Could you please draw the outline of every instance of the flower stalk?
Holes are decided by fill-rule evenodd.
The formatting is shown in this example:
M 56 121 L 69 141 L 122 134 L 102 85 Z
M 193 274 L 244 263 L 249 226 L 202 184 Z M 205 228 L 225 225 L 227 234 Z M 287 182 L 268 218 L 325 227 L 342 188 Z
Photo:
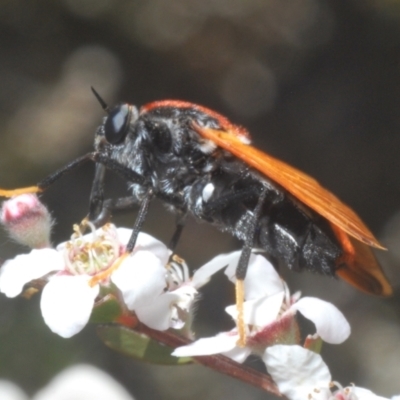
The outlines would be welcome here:
M 192 357 L 197 363 L 212 369 L 220 373 L 227 375 L 279 397 L 283 396 L 280 392 L 277 386 L 269 375 L 265 374 L 245 365 L 240 364 L 229 358 L 222 355 L 216 354 L 218 355 L 198 356 Z M 149 328 L 143 324 L 139 323 L 134 329 L 136 331 L 144 334 L 152 338 L 152 339 L 169 347 L 175 348 L 189 344 L 191 341 L 170 330 L 166 331 L 160 331 Z

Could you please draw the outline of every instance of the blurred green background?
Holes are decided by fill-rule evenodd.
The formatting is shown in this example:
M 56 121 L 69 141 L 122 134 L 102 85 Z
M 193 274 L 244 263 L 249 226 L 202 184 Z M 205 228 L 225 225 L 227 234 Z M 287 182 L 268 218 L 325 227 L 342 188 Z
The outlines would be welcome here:
M 110 104 L 125 101 L 139 105 L 155 100 L 170 98 L 192 101 L 216 110 L 249 129 L 257 146 L 314 176 L 359 212 L 390 252 L 377 254 L 395 289 L 399 288 L 400 268 L 400 2 L 396 0 L 109 0 L 43 0 L 39 1 L 1 0 L 0 8 L 0 186 L 9 188 L 33 184 L 65 163 L 90 150 L 96 127 L 104 114 L 89 89 L 92 84 Z M 255 399 L 268 397 L 265 393 L 198 366 L 162 367 L 135 362 L 106 348 L 96 336 L 93 326 L 71 339 L 65 340 L 53 335 L 41 320 L 38 297 L 30 301 L 0 297 L 0 377 L 17 381 L 29 394 L 34 392 L 65 366 L 78 362 L 90 362 L 109 372 L 139 399 Z M 399 291 L 390 299 L 374 298 L 360 293 L 342 282 L 307 274 L 282 272 L 293 289 L 334 302 L 347 316 L 353 328 L 353 335 L 343 346 L 324 346 L 323 355 L 335 379 L 345 385 L 353 382 L 386 396 L 400 393 L 400 304 Z M 67 239 L 71 232 L 71 225 L 85 217 L 94 166 L 88 165 L 57 183 L 42 196 L 57 221 L 54 231 L 54 243 Z M 177 251 L 194 270 L 216 254 L 239 248 L 241 243 L 207 225 L 190 221 Z M 233 292 L 222 276 L 204 289 L 198 308 L 196 330 L 202 336 L 233 326 L 222 309 L 233 302 Z M 144 230 L 167 242 L 174 229 L 174 218 L 157 202 L 152 208 Z M 0 237 L 0 256 L 3 260 L 25 250 L 13 244 L 3 232 Z M 124 183 L 112 177 L 106 186 L 109 197 L 127 193 Z M 134 213 L 115 219 L 120 225 L 131 226 L 135 217 Z

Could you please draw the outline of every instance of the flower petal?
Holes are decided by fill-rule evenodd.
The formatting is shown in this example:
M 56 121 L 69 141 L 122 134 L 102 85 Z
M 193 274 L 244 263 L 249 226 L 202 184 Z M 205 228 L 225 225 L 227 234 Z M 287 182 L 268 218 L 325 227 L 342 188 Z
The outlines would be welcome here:
M 283 291 L 270 296 L 265 296 L 258 299 L 250 300 L 244 302 L 244 321 L 246 325 L 254 325 L 259 327 L 263 327 L 276 320 L 281 309 L 285 294 Z M 237 309 L 236 305 L 226 307 L 225 311 L 235 320 L 237 319 Z
M 24 393 L 22 389 L 12 382 L 4 379 L 0 379 L 0 394 L 1 400 L 29 400 L 28 396 Z
M 121 227 L 120 228 L 116 228 L 118 239 L 122 245 L 126 246 L 130 239 L 132 234 L 132 229 Z M 141 233 L 139 233 L 137 240 L 138 240 Z
M 142 303 L 134 309 L 139 320 L 152 329 L 161 330 L 165 330 L 169 328 L 180 329 L 183 327 L 189 314 L 190 309 L 198 292 L 196 289 L 189 285 L 185 285 L 172 292 L 163 293 L 152 301 L 147 303 Z
M 111 279 L 116 286 L 121 290 L 123 297 L 128 309 L 133 310 L 139 305 L 148 303 L 153 301 L 155 297 L 163 293 L 166 286 L 165 269 L 159 258 L 149 251 L 138 251 L 126 259 L 116 271 L 112 274 Z
M 277 385 L 281 393 L 286 396 L 291 400 L 301 400 L 315 398 L 315 395 L 320 393 L 321 389 L 324 391 L 329 388 L 331 380 L 331 375 L 327 366 L 320 355 L 296 345 L 276 345 L 267 348 L 264 353 L 262 358 L 266 365 L 268 371 Z
M 194 272 L 192 280 L 192 285 L 197 288 L 201 287 L 208 282 L 211 276 L 217 272 L 225 267 L 232 265 L 236 268 L 241 252 L 242 251 L 237 251 L 228 254 L 224 254 L 216 256 L 197 270 Z
M 290 307 L 290 309 L 298 310 L 303 316 L 310 320 L 315 324 L 317 333 L 325 342 L 333 344 L 340 344 L 348 338 L 351 332 L 350 326 L 343 314 L 332 304 L 317 298 L 309 297 L 304 297 Z
M 344 389 L 345 391 L 348 390 L 351 394 L 355 394 L 357 399 L 360 400 L 388 400 L 390 399 L 374 394 L 371 390 L 355 386 L 351 386 Z M 355 397 L 350 397 L 351 400 Z M 395 397 L 400 397 L 398 396 L 393 396 Z
M 38 279 L 53 271 L 62 270 L 64 266 L 64 262 L 61 255 L 56 250 L 47 248 L 45 249 L 33 250 L 28 254 L 19 255 L 13 259 L 6 261 L 0 270 L 0 291 L 9 297 L 15 297 L 21 293 L 25 284 L 35 279 Z
M 282 280 L 270 262 L 263 256 L 256 254 L 252 254 L 249 261 L 246 277 L 244 281 L 245 289 L 245 294 L 246 300 L 249 300 L 271 295 L 284 290 Z M 239 254 L 236 261 L 230 263 L 225 272 L 225 273 L 232 282 L 237 282 L 235 277 L 237 265 L 241 252 L 235 252 Z
M 236 344 L 238 340 L 239 336 L 237 334 L 233 334 L 229 333 L 221 333 L 213 337 L 200 339 L 188 345 L 176 348 L 172 354 L 174 356 L 180 357 L 199 356 L 203 356 L 223 353 L 232 351 L 237 347 Z
M 249 357 L 251 353 L 251 349 L 248 347 L 239 347 L 237 346 L 231 350 L 220 353 L 223 355 L 237 362 L 238 363 L 242 363 Z
M 140 232 L 137 238 L 135 249 L 134 251 L 147 250 L 151 252 L 161 260 L 161 262 L 165 265 L 168 261 L 171 251 L 161 242 L 150 235 L 142 232 Z M 92 232 L 84 235 L 79 239 L 85 242 L 92 242 L 95 235 L 111 234 L 115 239 L 119 241 L 122 246 L 126 246 L 130 239 L 132 234 L 132 229 L 124 228 L 117 228 L 112 224 L 106 224 L 105 226 L 98 229 L 94 233 Z M 61 242 L 57 247 L 57 250 L 61 252 L 65 249 L 66 244 L 70 242 Z
M 90 287 L 88 283 L 90 277 L 82 275 L 80 276 L 71 276 L 61 275 L 53 277 L 43 289 L 41 300 L 41 310 L 45 322 L 53 332 L 65 338 L 69 338 L 82 330 L 89 320 L 95 300 L 99 292 L 99 286 Z
M 150 252 L 158 258 L 164 267 L 168 262 L 171 252 L 165 245 L 165 244 L 160 241 L 156 239 L 150 235 L 143 232 L 140 232 L 137 239 L 135 247 L 134 252 L 139 251 L 146 251 Z M 121 228 L 117 228 L 118 234 L 119 234 Z
M 150 303 L 142 303 L 136 306 L 134 310 L 139 320 L 150 328 L 158 330 L 163 331 L 171 327 L 172 323 L 171 321 L 172 315 L 172 304 L 178 301 L 179 296 L 172 293 L 164 293 L 154 298 Z

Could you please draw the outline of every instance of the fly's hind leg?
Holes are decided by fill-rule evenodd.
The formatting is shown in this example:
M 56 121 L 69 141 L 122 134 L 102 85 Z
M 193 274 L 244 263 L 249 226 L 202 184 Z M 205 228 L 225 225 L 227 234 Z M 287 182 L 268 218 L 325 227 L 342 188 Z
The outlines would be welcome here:
M 177 216 L 176 223 L 175 231 L 174 232 L 169 243 L 169 249 L 173 251 L 173 253 L 180 239 L 182 233 L 185 226 L 187 215 L 187 213 L 182 213 Z
M 238 313 L 237 322 L 237 326 L 239 335 L 238 346 L 244 347 L 246 343 L 246 334 L 244 320 L 244 311 L 243 306 L 245 293 L 244 292 L 244 280 L 246 276 L 252 248 L 253 248 L 255 235 L 259 218 L 266 198 L 267 192 L 266 188 L 263 188 L 258 200 L 251 219 L 248 226 L 246 237 L 236 271 L 236 282 L 235 286 L 236 292 L 236 304 Z

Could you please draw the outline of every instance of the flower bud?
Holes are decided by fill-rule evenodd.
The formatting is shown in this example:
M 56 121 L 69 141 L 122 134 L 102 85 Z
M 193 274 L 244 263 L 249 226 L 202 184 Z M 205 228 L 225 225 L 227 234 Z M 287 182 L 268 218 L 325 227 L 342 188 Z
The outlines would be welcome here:
M 35 194 L 24 194 L 12 198 L 3 203 L 1 211 L 1 222 L 12 239 L 21 244 L 34 248 L 41 248 L 50 247 L 50 236 L 52 224 L 52 220 L 49 212 L 45 206 L 43 205 Z

